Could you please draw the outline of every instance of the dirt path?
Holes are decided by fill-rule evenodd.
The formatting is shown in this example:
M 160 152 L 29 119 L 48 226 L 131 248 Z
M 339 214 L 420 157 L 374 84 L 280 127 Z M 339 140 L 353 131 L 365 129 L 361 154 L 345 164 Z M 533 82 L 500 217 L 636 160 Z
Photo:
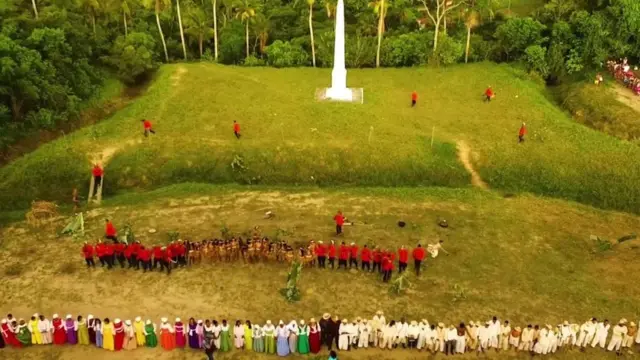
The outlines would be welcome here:
M 474 169 L 472 165 L 470 157 L 471 155 L 471 150 L 469 146 L 466 142 L 462 140 L 458 140 L 457 143 L 458 153 L 458 157 L 467 171 L 471 176 L 472 185 L 479 188 L 487 190 L 488 188 L 487 184 L 483 181 L 478 173 Z
M 622 103 L 630 107 L 639 113 L 640 113 L 640 98 L 632 93 L 630 90 L 619 85 L 616 85 L 614 88 L 616 95 L 617 100 Z

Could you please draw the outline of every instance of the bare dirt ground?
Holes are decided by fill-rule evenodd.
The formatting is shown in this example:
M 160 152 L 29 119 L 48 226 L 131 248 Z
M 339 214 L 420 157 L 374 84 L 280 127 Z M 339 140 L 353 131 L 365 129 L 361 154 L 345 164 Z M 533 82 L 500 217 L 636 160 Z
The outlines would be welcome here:
M 464 167 L 471 176 L 472 185 L 479 188 L 484 189 L 488 188 L 487 184 L 484 182 L 480 176 L 475 170 L 471 161 L 471 149 L 467 143 L 462 140 L 457 140 L 458 156 L 458 160 L 462 163 Z

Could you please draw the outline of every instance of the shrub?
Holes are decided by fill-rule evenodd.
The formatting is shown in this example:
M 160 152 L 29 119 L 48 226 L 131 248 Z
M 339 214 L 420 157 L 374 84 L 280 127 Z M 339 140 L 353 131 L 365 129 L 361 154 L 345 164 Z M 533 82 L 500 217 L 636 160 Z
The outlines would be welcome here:
M 439 39 L 438 44 L 438 48 L 436 53 L 435 58 L 438 64 L 444 65 L 448 65 L 453 64 L 460 60 L 463 55 L 464 49 L 464 45 L 460 42 L 453 38 L 445 35 L 442 35 Z
M 245 44 L 244 29 L 241 23 L 231 22 L 219 33 L 219 51 L 218 53 L 220 62 L 224 64 L 241 64 L 245 56 Z
M 423 36 L 418 33 L 409 33 L 394 37 L 385 38 L 381 58 L 382 56 L 381 62 L 383 66 L 390 66 L 397 67 L 419 65 L 427 62 L 429 50 L 428 46 L 430 45 Z
M 154 56 L 155 41 L 151 35 L 143 33 L 134 32 L 126 36 L 121 36 L 117 38 L 106 61 L 115 68 L 119 77 L 125 82 L 130 84 L 134 84 L 154 70 L 159 66 Z
M 533 45 L 539 45 L 545 40 L 542 36 L 542 31 L 546 28 L 543 24 L 531 18 L 521 18 L 516 17 L 510 18 L 496 29 L 495 36 L 498 42 L 498 46 L 502 54 L 504 54 L 507 60 L 519 59 L 523 54 L 526 48 Z
M 244 59 L 243 65 L 246 66 L 256 67 L 257 66 L 265 66 L 265 61 L 262 59 L 260 59 L 252 55 Z
M 539 45 L 533 45 L 528 47 L 525 51 L 525 58 L 528 70 L 538 73 L 540 76 L 545 77 L 549 74 L 549 67 L 547 63 L 546 57 L 547 53 L 546 49 Z
M 352 36 L 347 36 L 345 51 L 345 60 L 346 66 L 350 68 L 371 67 L 375 66 L 376 46 L 376 38 L 358 35 Z
M 277 67 L 289 67 L 302 66 L 308 64 L 309 59 L 308 55 L 301 46 L 297 46 L 290 43 L 279 40 L 277 40 L 266 48 L 267 62 L 269 65 Z

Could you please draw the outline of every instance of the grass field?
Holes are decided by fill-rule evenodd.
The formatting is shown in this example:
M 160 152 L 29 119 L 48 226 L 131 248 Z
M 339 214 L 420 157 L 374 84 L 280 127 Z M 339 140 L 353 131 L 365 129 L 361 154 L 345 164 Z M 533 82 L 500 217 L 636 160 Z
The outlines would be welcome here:
M 470 185 L 470 177 L 456 157 L 456 144 L 462 140 L 470 147 L 473 164 L 489 187 L 508 192 L 526 192 L 575 200 L 600 207 L 639 212 L 640 186 L 640 164 L 628 161 L 640 155 L 638 146 L 608 136 L 575 123 L 545 97 L 544 89 L 532 82 L 523 74 L 506 65 L 478 64 L 441 69 L 405 69 L 353 70 L 349 71 L 349 84 L 365 88 L 365 105 L 316 103 L 313 98 L 315 89 L 327 86 L 330 76 L 329 69 L 265 69 L 229 67 L 204 64 L 164 65 L 145 95 L 107 120 L 46 145 L 0 169 L 0 209 L 25 208 L 33 198 L 67 200 L 74 185 L 86 191 L 91 161 L 102 159 L 106 164 L 106 196 L 130 189 L 147 190 L 182 182 L 333 186 L 408 186 L 431 185 L 460 188 Z M 158 134 L 148 139 L 141 136 L 141 118 L 151 118 Z M 522 121 L 528 124 L 530 135 L 526 144 L 517 145 L 517 131 Z M 495 102 L 483 104 L 481 94 L 490 83 L 498 94 Z M 231 132 L 232 119 L 242 124 L 243 138 L 237 141 Z M 409 108 L 409 95 L 414 88 L 421 95 L 419 107 Z M 245 169 L 232 168 L 233 159 L 242 159 Z
M 496 313 L 515 322 L 555 323 L 566 319 L 578 322 L 591 316 L 636 319 L 640 316 L 640 289 L 633 280 L 640 270 L 640 245 L 636 239 L 604 250 L 588 237 L 595 235 L 612 241 L 640 228 L 640 219 L 632 215 L 593 209 L 582 205 L 527 196 L 504 198 L 482 190 L 436 188 L 414 189 L 348 188 L 337 190 L 266 188 L 248 190 L 244 187 L 187 184 L 173 186 L 142 194 L 128 194 L 106 201 L 105 207 L 88 211 L 86 223 L 89 240 L 101 237 L 104 217 L 112 218 L 118 227 L 128 221 L 144 244 L 165 243 L 167 231 L 179 231 L 183 238 L 198 239 L 220 235 L 223 225 L 235 234 L 246 234 L 257 224 L 265 235 L 287 239 L 290 243 L 333 239 L 331 217 L 337 207 L 342 208 L 350 219 L 364 224 L 346 228 L 345 241 L 389 247 L 434 242 L 441 237 L 451 255 L 428 260 L 426 273 L 419 278 L 409 275 L 412 286 L 404 296 L 389 295 L 388 289 L 376 276 L 359 272 L 303 269 L 301 284 L 302 300 L 293 304 L 285 303 L 277 291 L 285 285 L 287 266 L 275 264 L 205 264 L 174 272 L 170 277 L 160 273 L 144 274 L 119 269 L 109 273 L 101 269 L 86 271 L 79 253 L 81 244 L 68 238 L 56 239 L 54 234 L 65 222 L 62 218 L 48 227 L 35 230 L 20 222 L 2 230 L 0 254 L 3 295 L 0 299 L 0 313 L 11 312 L 25 316 L 37 311 L 47 313 L 77 313 L 126 318 L 140 314 L 154 318 L 181 315 L 262 321 L 317 316 L 326 311 L 346 317 L 369 316 L 380 308 L 391 317 L 426 318 L 432 321 L 482 320 Z M 94 352 L 74 349 L 60 358 L 78 359 Z M 450 229 L 440 229 L 435 223 L 442 218 L 449 220 Z M 270 220 L 262 219 L 266 210 L 275 211 L 276 217 Z M 396 226 L 398 220 L 407 221 L 405 229 Z M 42 352 L 31 350 L 25 353 L 38 357 Z M 354 359 L 368 358 L 361 352 Z M 156 234 L 148 234 L 150 228 L 158 229 Z

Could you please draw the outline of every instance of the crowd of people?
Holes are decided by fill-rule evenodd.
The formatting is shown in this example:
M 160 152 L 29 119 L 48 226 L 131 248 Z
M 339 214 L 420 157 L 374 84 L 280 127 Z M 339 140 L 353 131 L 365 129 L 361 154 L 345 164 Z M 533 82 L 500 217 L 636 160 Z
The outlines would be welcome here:
M 633 70 L 628 62 L 627 57 L 619 60 L 611 60 L 607 62 L 607 67 L 610 72 L 615 79 L 622 82 L 626 87 L 633 91 L 635 95 L 640 95 L 640 78 L 637 77 L 635 71 L 639 70 L 636 66 Z M 602 76 L 598 74 L 595 81 L 596 85 L 599 85 L 603 80 Z
M 150 320 L 143 321 L 141 317 L 123 321 L 117 318 L 112 321 L 108 318 L 100 319 L 91 315 L 73 317 L 69 314 L 62 320 L 56 313 L 49 321 L 44 315 L 34 314 L 30 320 L 16 319 L 10 314 L 2 320 L 0 348 L 7 346 L 21 348 L 33 345 L 91 345 L 111 351 L 132 350 L 141 347 L 153 347 L 159 346 L 168 351 L 187 348 L 204 351 L 211 357 L 214 351 L 228 352 L 233 349 L 286 356 L 290 354 L 318 354 L 324 346 L 329 350 L 347 351 L 372 347 L 390 350 L 400 348 L 451 355 L 474 351 L 478 352 L 511 350 L 543 355 L 552 354 L 559 350 L 599 348 L 620 353 L 640 344 L 640 334 L 636 323 L 621 318 L 612 329 L 608 320 L 589 319 L 581 324 L 565 322 L 557 325 L 540 325 L 512 326 L 508 320 L 500 321 L 496 316 L 487 321 L 471 321 L 447 326 L 441 322 L 431 324 L 425 319 L 409 322 L 404 319 L 387 321 L 383 312 L 379 311 L 370 319 L 358 317 L 350 320 L 324 313 L 319 322 L 314 319 L 285 322 L 281 320 L 275 325 L 268 319 L 264 325 L 238 320 L 233 324 L 225 320 L 197 320 L 192 316 L 186 323 L 177 317 L 172 323 L 166 317 L 161 319 L 159 326 Z
M 427 254 L 434 258 L 441 252 L 448 253 L 443 249 L 441 240 L 424 248 L 419 244 L 411 250 L 403 246 L 397 249 L 384 249 L 377 246 L 370 248 L 366 244 L 360 247 L 354 242 L 348 244 L 343 241 L 338 246 L 333 239 L 327 245 L 322 241 L 316 242 L 312 240 L 307 244 L 298 244 L 295 248 L 284 241 L 272 241 L 266 237 L 261 237 L 256 228 L 252 236 L 244 240 L 239 236 L 224 240 L 218 239 L 206 239 L 198 242 L 178 240 L 169 242 L 165 247 L 159 245 L 146 247 L 139 241 L 134 241 L 130 244 L 118 239 L 116 227 L 106 219 L 105 237 L 112 242 L 83 243 L 82 251 L 87 267 L 92 268 L 96 266 L 96 256 L 101 266 L 110 269 L 118 266 L 146 272 L 158 269 L 169 274 L 176 265 L 181 267 L 205 261 L 233 261 L 241 259 L 247 263 L 272 260 L 282 262 L 300 261 L 304 266 L 337 269 L 349 269 L 353 268 L 379 274 L 384 282 L 390 281 L 397 264 L 399 274 L 407 270 L 409 262 L 413 261 L 415 274 L 419 276 Z M 336 234 L 342 234 L 344 219 L 339 218 L 340 213 L 336 218 Z

